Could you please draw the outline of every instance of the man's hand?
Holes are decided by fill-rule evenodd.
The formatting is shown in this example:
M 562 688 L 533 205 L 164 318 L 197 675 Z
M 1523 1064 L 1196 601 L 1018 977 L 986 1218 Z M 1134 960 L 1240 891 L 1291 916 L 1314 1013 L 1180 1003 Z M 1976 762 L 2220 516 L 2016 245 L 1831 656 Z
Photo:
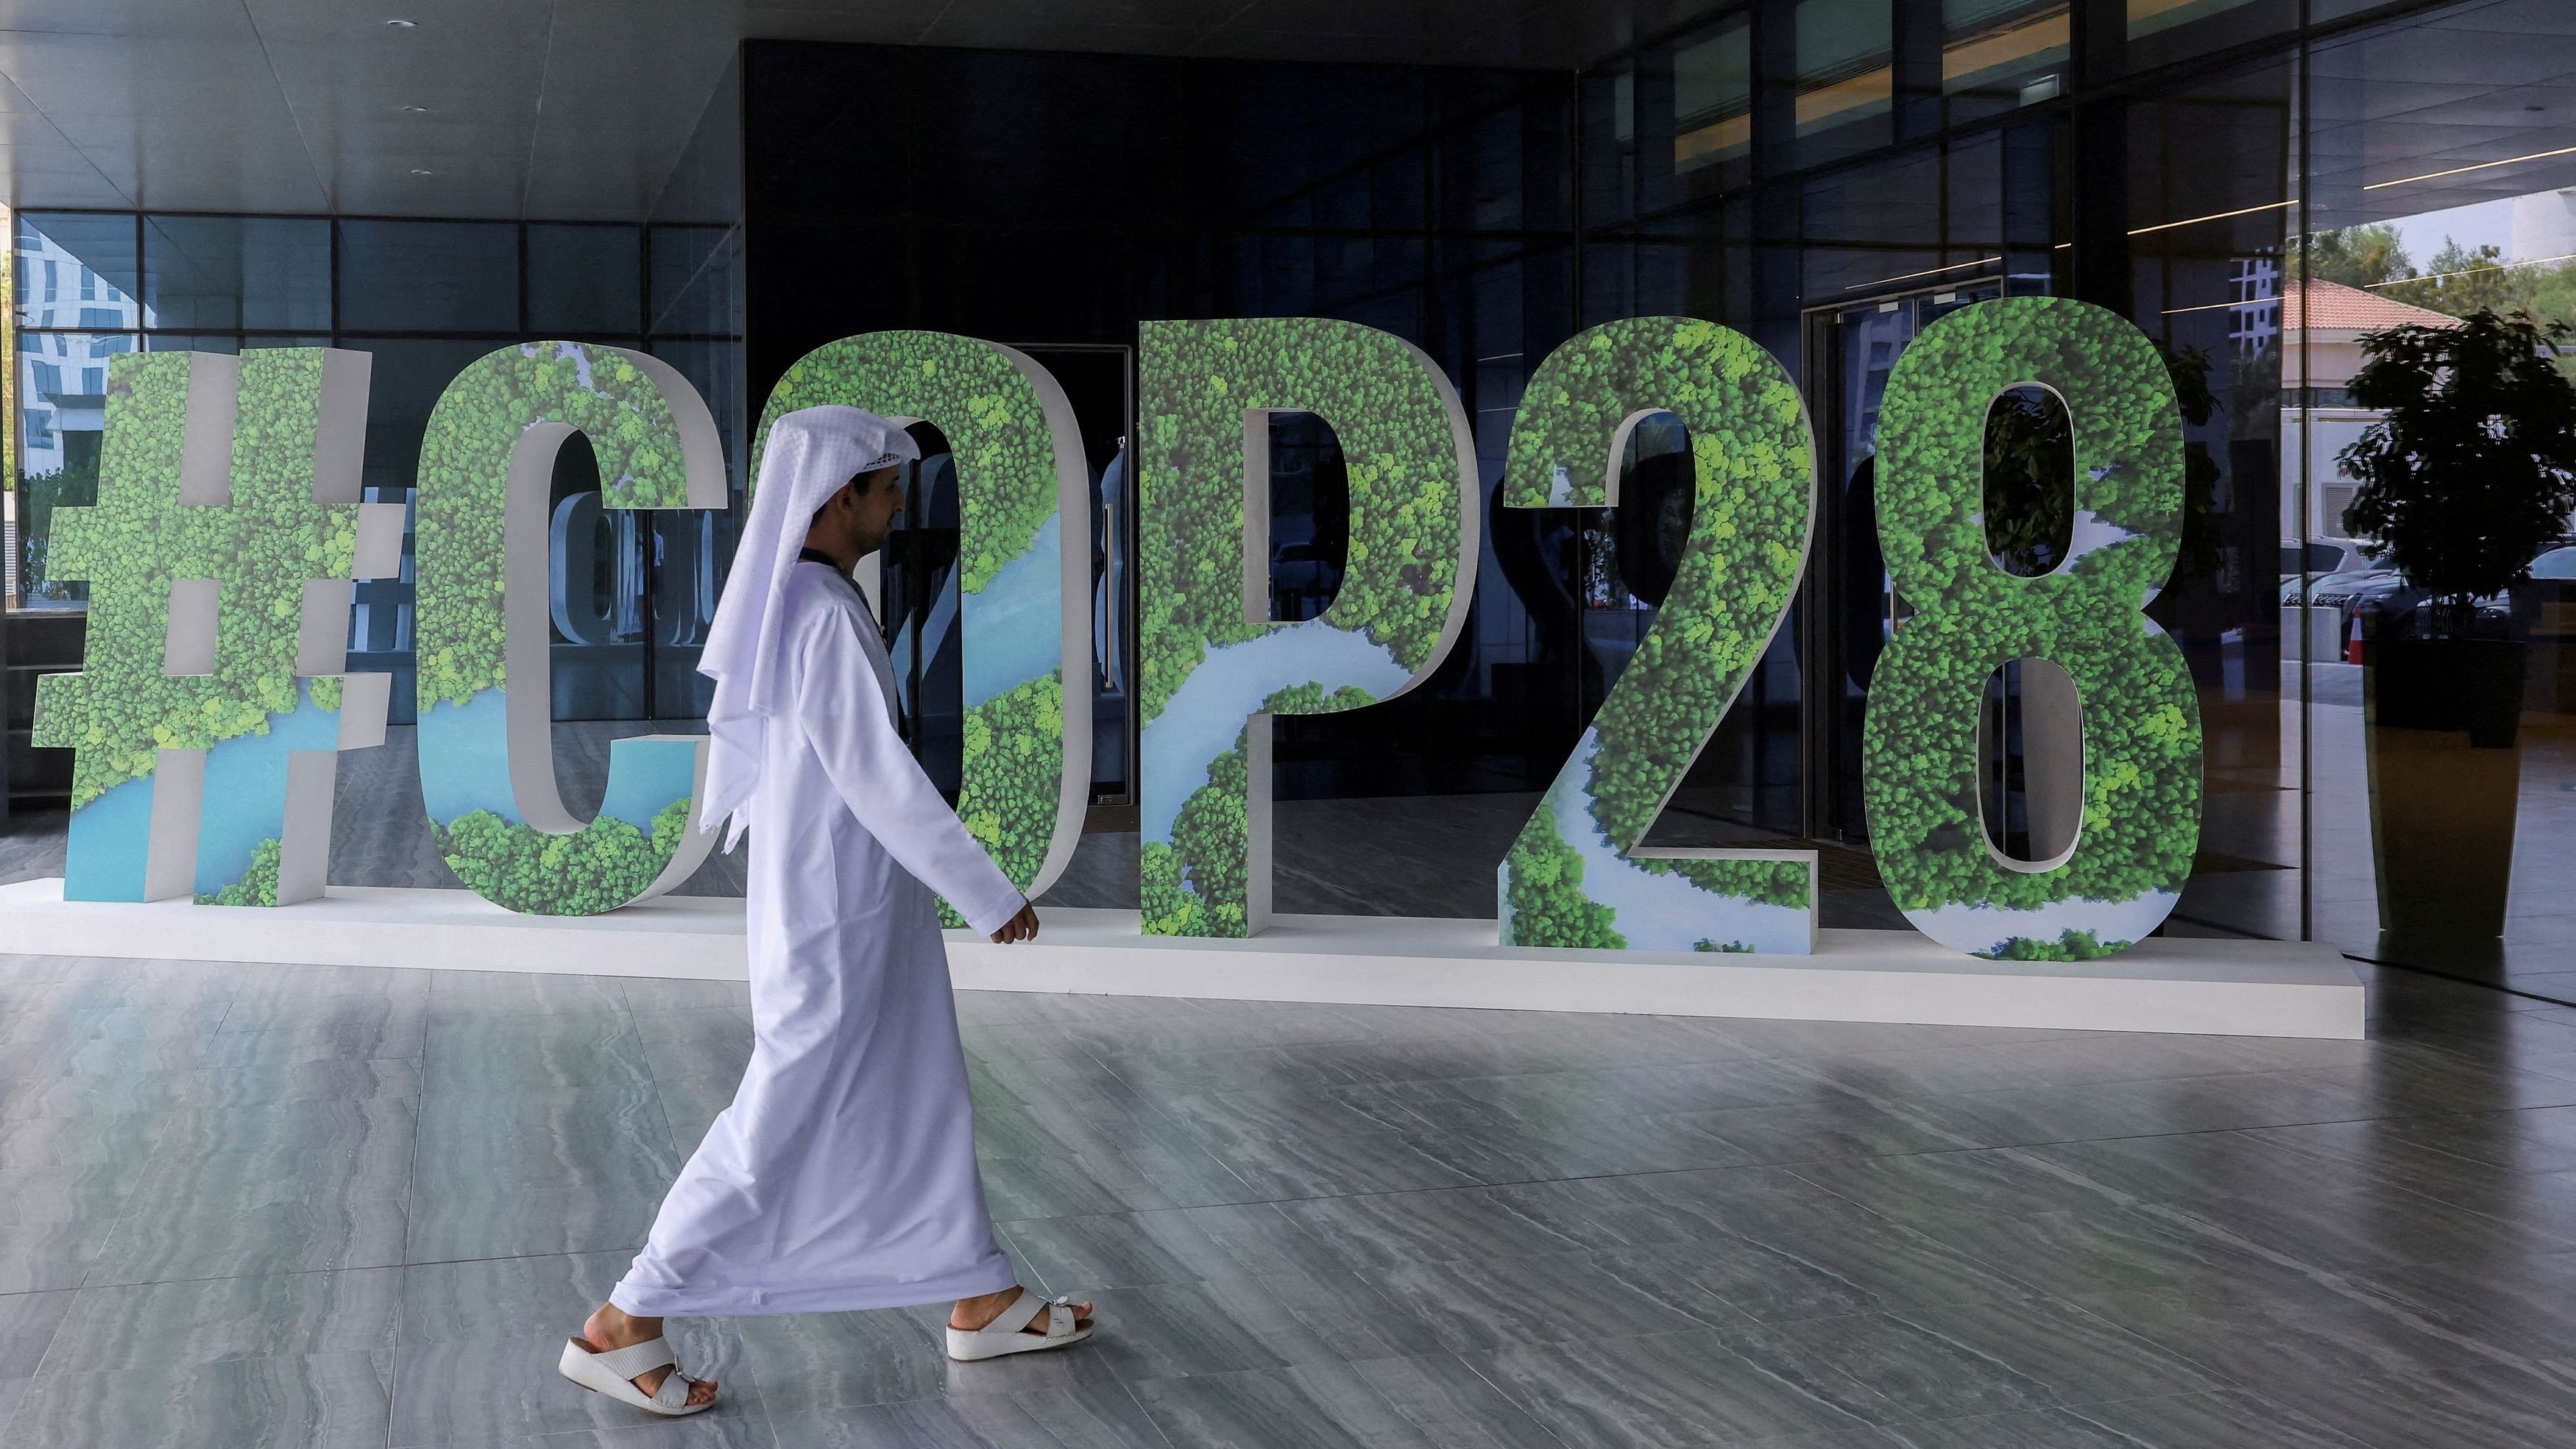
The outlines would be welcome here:
M 1010 944 L 1034 939 L 1039 933 L 1039 918 L 1033 905 L 1024 903 L 1017 913 L 1000 928 L 991 934 L 991 940 L 998 944 Z

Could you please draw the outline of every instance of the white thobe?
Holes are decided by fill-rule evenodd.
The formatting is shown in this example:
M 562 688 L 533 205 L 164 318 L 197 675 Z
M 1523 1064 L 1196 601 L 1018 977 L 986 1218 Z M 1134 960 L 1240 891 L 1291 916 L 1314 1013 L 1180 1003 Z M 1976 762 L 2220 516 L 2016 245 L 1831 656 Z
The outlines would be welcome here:
M 945 896 L 979 933 L 999 929 L 1024 902 L 921 771 L 896 731 L 891 670 L 877 627 L 853 587 L 825 564 L 795 564 L 781 599 L 783 657 L 794 661 L 794 711 L 768 720 L 761 776 L 751 800 L 747 927 L 755 1048 L 733 1104 L 718 1117 L 666 1196 L 647 1242 L 611 1300 L 642 1317 L 860 1311 L 961 1298 L 1012 1287 L 1016 1275 L 994 1240 L 974 1151 L 972 1110 L 934 894 Z

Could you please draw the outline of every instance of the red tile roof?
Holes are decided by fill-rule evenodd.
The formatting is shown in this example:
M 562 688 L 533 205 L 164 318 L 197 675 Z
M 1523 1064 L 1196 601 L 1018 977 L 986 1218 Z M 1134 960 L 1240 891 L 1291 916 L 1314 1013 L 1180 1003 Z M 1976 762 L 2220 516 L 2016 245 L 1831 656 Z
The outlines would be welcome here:
M 2449 327 L 2460 325 L 2457 317 L 2404 303 L 2376 292 L 2318 279 L 2286 292 L 2281 299 L 2281 327 L 2286 333 L 2307 327 L 2305 299 L 2313 299 L 2314 325 L 2318 330 L 2370 332 L 2406 325 Z

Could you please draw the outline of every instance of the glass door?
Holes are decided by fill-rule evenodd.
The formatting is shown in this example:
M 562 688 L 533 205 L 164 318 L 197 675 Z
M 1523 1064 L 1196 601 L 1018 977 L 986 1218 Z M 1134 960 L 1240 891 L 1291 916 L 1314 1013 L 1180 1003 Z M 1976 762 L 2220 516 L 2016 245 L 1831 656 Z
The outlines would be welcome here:
M 1806 315 L 1807 392 L 1819 446 L 1819 518 L 1801 602 L 1807 658 L 1804 686 L 1817 707 L 1806 712 L 1808 834 L 1856 846 L 1868 843 L 1860 791 L 1861 734 L 1870 673 L 1905 611 L 1885 571 L 1877 540 L 1875 474 L 1880 406 L 1896 359 L 1922 330 L 1951 311 L 2004 295 L 2005 279 L 1872 298 L 1811 311 Z

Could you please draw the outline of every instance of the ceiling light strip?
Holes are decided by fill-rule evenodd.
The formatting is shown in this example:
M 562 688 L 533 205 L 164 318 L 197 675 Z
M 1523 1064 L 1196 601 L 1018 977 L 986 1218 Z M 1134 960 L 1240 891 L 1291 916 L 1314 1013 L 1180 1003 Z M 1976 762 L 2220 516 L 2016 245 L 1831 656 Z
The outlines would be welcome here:
M 2277 210 L 2296 205 L 2295 199 L 2276 202 L 2158 224 L 2130 230 L 2127 234 L 2132 237 L 2209 222 Z
M 2576 145 L 2520 155 L 2493 161 L 2426 173 L 2365 185 L 2362 189 L 2365 193 L 2382 189 L 2449 177 L 2532 161 L 2576 154 Z
M 2000 263 L 2003 259 L 1999 256 L 1989 256 L 1971 262 L 1939 267 L 1847 285 L 1845 291 L 1861 290 L 1903 281 L 1939 275 L 1950 272 L 1972 269 Z

